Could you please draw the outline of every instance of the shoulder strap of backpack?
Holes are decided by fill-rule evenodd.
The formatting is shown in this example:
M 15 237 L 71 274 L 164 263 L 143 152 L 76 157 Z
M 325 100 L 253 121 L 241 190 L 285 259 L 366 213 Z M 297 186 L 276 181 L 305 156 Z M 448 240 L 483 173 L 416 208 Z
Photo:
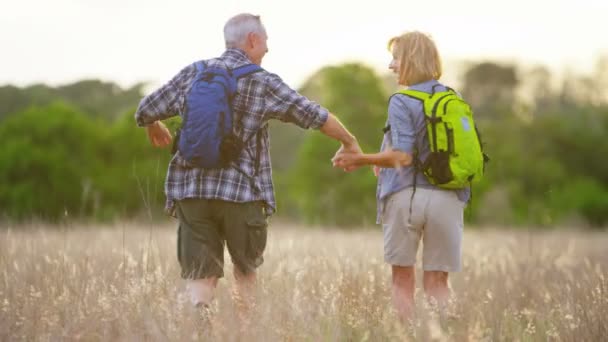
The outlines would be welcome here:
M 232 70 L 232 74 L 235 79 L 239 79 L 264 70 L 259 65 L 253 64 L 248 64 L 236 68 Z M 244 140 L 244 143 L 246 143 L 254 137 L 259 135 L 259 132 L 261 128 L 260 126 L 257 131 L 251 135 L 251 136 Z M 239 123 L 242 126 L 243 117 L 240 117 Z
M 244 146 L 245 145 L 256 136 L 256 155 L 251 157 L 254 161 L 254 175 L 249 175 L 242 170 L 235 164 L 232 165 L 236 170 L 245 176 L 250 180 L 252 188 L 256 191 L 260 191 L 255 184 L 255 178 L 258 176 L 261 162 L 262 144 L 262 137 L 260 133 L 262 127 L 259 127 L 255 132 L 243 141 Z M 233 78 L 237 80 L 241 78 L 246 77 L 252 74 L 259 72 L 263 70 L 259 65 L 253 64 L 248 64 L 231 70 Z M 244 118 L 240 117 L 238 121 L 242 128 L 242 122 Z
M 401 90 L 394 94 L 393 95 L 393 96 L 399 94 L 404 95 L 409 97 L 420 101 L 423 102 L 428 99 L 433 95 L 426 92 L 408 89 L 404 89 L 406 90 Z
M 234 169 L 248 179 L 249 179 L 252 189 L 257 193 L 261 192 L 261 189 L 258 188 L 255 182 L 256 177 L 259 175 L 260 171 L 261 164 L 262 146 L 262 136 L 260 132 L 263 126 L 255 133 L 251 136 L 249 140 L 253 137 L 256 137 L 256 157 L 249 155 L 254 161 L 254 166 L 253 175 L 249 175 L 236 164 L 237 163 L 232 162 L 231 165 Z
M 421 102 L 424 110 L 426 110 L 424 105 L 425 101 L 431 97 L 432 95 L 428 93 L 420 91 L 407 89 L 406 89 L 398 91 L 390 96 L 389 101 L 390 102 L 392 98 L 393 97 L 397 95 L 403 95 L 412 98 Z M 390 125 L 388 125 L 382 129 L 383 133 L 386 134 L 391 129 Z
M 392 95 L 391 98 L 396 95 L 403 95 L 419 101 L 420 101 L 423 107 L 423 110 L 426 112 L 428 108 L 426 108 L 425 102 L 432 97 L 432 94 L 426 93 L 426 92 L 408 89 L 404 89 L 397 92 Z M 390 98 L 389 101 L 390 103 Z
M 233 69 L 232 72 L 234 78 L 239 79 L 258 72 L 263 70 L 259 65 L 253 64 L 249 64 Z
M 194 63 L 198 73 L 202 73 L 204 70 L 206 66 L 204 61 L 199 61 Z
M 422 172 L 422 161 L 420 160 L 417 146 L 415 146 L 413 156 L 413 174 L 412 193 L 410 199 L 408 222 L 407 223 L 410 227 L 412 223 L 411 220 L 413 208 L 413 202 L 414 196 L 416 192 L 417 186 L 417 178 L 419 173 Z M 428 99 L 432 97 L 432 94 L 420 91 L 408 89 L 404 89 L 406 90 L 401 90 L 391 96 L 399 95 L 403 95 L 414 99 L 420 101 L 423 109 L 426 112 L 425 103 Z M 418 140 L 419 132 L 415 136 L 416 141 Z M 390 126 L 387 126 L 388 130 L 390 130 Z

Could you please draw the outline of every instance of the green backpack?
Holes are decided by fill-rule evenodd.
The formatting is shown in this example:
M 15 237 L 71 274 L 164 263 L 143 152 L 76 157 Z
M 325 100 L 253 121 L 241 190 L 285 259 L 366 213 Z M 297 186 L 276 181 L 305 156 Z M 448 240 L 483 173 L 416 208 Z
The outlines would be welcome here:
M 415 154 L 414 158 L 416 170 L 424 173 L 430 183 L 445 189 L 461 189 L 482 178 L 484 170 L 484 165 L 488 158 L 482 151 L 481 140 L 473 119 L 473 114 L 469 105 L 451 88 L 447 88 L 447 91 L 435 92 L 433 87 L 433 94 L 412 90 L 402 90 L 397 93 L 416 99 L 422 102 L 425 116 L 426 126 L 430 148 L 430 156 L 422 162 Z

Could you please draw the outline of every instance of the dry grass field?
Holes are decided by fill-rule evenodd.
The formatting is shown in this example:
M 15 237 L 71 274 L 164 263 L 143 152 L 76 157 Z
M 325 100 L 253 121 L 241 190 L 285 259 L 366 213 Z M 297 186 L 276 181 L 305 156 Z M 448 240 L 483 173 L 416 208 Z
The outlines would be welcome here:
M 379 229 L 344 231 L 272 224 L 265 262 L 259 273 L 259 291 L 248 329 L 241 329 L 232 297 L 231 264 L 227 262 L 226 277 L 219 284 L 210 331 L 201 333 L 199 317 L 180 295 L 184 284 L 179 278 L 175 253 L 175 227 L 171 226 L 125 224 L 80 227 L 75 224 L 50 228 L 39 225 L 0 228 L 0 341 L 182 341 L 206 339 L 217 341 L 586 341 L 608 341 L 608 233 L 568 231 L 535 232 L 467 229 L 465 234 L 464 271 L 451 276 L 451 285 L 456 295 L 445 315 L 439 316 L 419 290 L 416 320 L 409 327 L 399 324 L 390 306 L 390 268 L 383 263 L 381 233 Z

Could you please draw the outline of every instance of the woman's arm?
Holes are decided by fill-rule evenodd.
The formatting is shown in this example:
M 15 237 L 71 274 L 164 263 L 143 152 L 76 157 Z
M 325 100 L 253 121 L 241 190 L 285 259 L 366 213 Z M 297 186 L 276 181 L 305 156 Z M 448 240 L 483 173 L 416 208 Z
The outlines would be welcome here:
M 415 148 L 415 141 L 416 135 L 410 109 L 407 105 L 405 96 L 392 96 L 389 102 L 388 115 L 388 122 L 391 127 L 388 143 L 390 147 L 381 152 L 372 154 L 354 153 L 338 153 L 332 160 L 334 166 L 349 170 L 357 168 L 366 165 L 371 165 L 383 168 L 394 168 L 405 167 L 411 165 L 413 161 L 412 152 Z
M 396 168 L 408 166 L 412 163 L 413 158 L 412 158 L 411 154 L 398 150 L 388 149 L 378 153 L 371 154 L 355 153 L 342 153 L 337 155 L 332 159 L 333 165 L 344 169 L 354 167 L 359 167 L 369 165 L 377 166 L 383 168 Z

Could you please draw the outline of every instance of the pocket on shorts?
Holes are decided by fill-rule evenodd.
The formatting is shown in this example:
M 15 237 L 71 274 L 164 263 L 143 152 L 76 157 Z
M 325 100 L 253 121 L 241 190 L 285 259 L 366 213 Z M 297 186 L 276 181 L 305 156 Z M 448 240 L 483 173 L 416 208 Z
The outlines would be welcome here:
M 382 223 L 386 223 L 387 221 L 387 213 L 389 213 L 392 205 L 395 200 L 394 197 L 395 193 L 394 193 L 381 200 L 382 201 L 381 206 L 380 218 Z
M 263 261 L 263 255 L 267 242 L 267 231 L 268 223 L 262 205 L 255 205 L 255 211 L 247 221 L 247 229 L 248 239 L 247 254 L 254 262 L 255 266 L 259 266 Z

